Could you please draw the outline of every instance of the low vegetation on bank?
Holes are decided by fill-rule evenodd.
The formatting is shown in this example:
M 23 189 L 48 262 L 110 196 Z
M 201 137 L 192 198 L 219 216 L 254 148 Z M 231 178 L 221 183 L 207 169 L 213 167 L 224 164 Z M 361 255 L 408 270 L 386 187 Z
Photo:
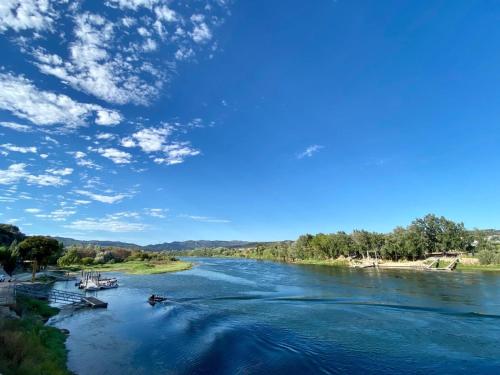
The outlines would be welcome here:
M 191 263 L 180 261 L 169 252 L 156 252 L 133 250 L 116 247 L 104 247 L 96 245 L 74 245 L 67 248 L 53 238 L 41 236 L 25 236 L 17 227 L 5 224 L 0 224 L 0 264 L 10 276 L 17 269 L 29 267 L 33 273 L 32 280 L 40 280 L 36 276 L 36 271 L 48 265 L 56 265 L 63 269 L 76 271 L 84 269 L 88 270 L 125 272 L 135 274 L 154 274 L 179 271 L 191 268 Z
M 188 262 L 184 262 L 179 260 L 170 254 L 163 252 L 132 251 L 127 249 L 111 247 L 105 248 L 93 245 L 88 245 L 84 247 L 80 246 L 72 246 L 68 248 L 64 255 L 58 259 L 57 263 L 60 268 L 66 269 L 71 271 L 86 270 L 92 270 L 102 272 L 111 271 L 120 272 L 124 272 L 132 274 L 154 274 L 179 271 L 189 269 L 192 265 Z
M 45 302 L 22 297 L 17 299 L 16 304 L 13 308 L 20 318 L 0 318 L 0 373 L 6 375 L 24 374 L 29 375 L 49 374 L 54 375 L 63 375 L 70 374 L 66 366 L 67 356 L 65 345 L 66 336 L 60 329 L 44 325 L 45 320 L 58 313 L 58 309 L 51 307 Z
M 424 259 L 428 254 L 439 253 L 456 253 L 467 254 L 478 259 L 478 264 L 459 264 L 459 269 L 500 269 L 500 244 L 482 231 L 470 231 L 465 229 L 463 223 L 456 223 L 443 217 L 438 217 L 433 214 L 415 220 L 407 227 L 397 227 L 390 233 L 379 233 L 362 230 L 355 230 L 351 233 L 339 232 L 328 234 L 321 233 L 314 235 L 308 234 L 300 236 L 296 241 L 284 241 L 243 249 L 231 249 L 225 248 L 205 249 L 177 252 L 176 255 L 191 256 L 243 257 L 247 258 L 277 260 L 286 262 L 333 265 L 348 265 L 347 259 L 363 258 L 369 252 L 373 257 L 375 253 L 380 259 L 393 262 L 415 261 Z
M 80 264 L 75 264 L 62 268 L 72 271 L 89 270 L 103 272 L 121 272 L 139 275 L 158 274 L 186 270 L 192 267 L 192 264 L 188 262 L 176 260 L 177 261 L 128 261 L 120 263 L 102 264 L 88 266 Z

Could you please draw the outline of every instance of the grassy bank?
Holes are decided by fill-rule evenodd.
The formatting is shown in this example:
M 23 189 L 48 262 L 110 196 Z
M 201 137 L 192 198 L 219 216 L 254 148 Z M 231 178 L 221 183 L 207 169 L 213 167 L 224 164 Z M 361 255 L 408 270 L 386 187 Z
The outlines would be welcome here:
M 64 268 L 71 271 L 88 270 L 103 272 L 123 272 L 131 274 L 142 275 L 157 274 L 180 271 L 189 269 L 192 267 L 192 263 L 181 261 L 171 261 L 167 262 L 163 261 L 129 261 L 127 262 L 97 265 L 74 265 Z
M 4 375 L 24 374 L 29 375 L 41 374 L 62 375 L 71 374 L 66 367 L 67 353 L 65 346 L 66 336 L 59 329 L 44 325 L 44 321 L 58 313 L 58 309 L 50 307 L 46 302 L 25 298 L 18 298 L 15 310 L 22 317 L 18 319 L 0 319 L 0 373 Z
M 495 271 L 500 272 L 500 265 L 490 265 L 470 264 L 465 264 L 459 263 L 457 267 L 457 270 L 464 271 Z

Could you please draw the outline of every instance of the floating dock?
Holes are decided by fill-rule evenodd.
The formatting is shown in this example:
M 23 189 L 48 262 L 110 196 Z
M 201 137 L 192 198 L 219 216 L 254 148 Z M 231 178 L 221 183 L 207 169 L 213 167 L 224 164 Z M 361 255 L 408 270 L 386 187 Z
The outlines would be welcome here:
M 109 303 L 100 300 L 94 297 L 83 297 L 81 301 L 85 303 L 89 306 L 93 308 L 107 308 L 108 304 Z

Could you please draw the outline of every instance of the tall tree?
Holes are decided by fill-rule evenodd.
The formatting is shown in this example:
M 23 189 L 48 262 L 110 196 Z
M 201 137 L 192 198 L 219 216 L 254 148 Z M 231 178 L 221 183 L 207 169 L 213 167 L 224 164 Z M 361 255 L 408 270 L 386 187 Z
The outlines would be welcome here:
M 19 253 L 22 259 L 30 261 L 32 265 L 32 281 L 34 281 L 36 273 L 39 267 L 46 264 L 49 258 L 60 250 L 60 246 L 58 241 L 52 238 L 43 236 L 30 236 L 19 244 Z

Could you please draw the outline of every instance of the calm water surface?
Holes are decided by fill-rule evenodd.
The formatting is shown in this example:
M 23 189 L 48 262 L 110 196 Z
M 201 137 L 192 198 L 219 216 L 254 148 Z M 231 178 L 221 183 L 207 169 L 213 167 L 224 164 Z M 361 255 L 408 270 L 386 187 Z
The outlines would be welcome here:
M 97 296 L 109 303 L 109 309 L 103 310 L 64 311 L 50 323 L 71 330 L 67 343 L 70 369 L 79 374 L 223 374 L 390 373 L 446 374 L 451 373 L 500 374 L 500 275 L 496 273 L 429 272 L 357 270 L 319 266 L 301 266 L 259 261 L 232 259 L 196 258 L 196 268 L 181 273 L 144 276 L 116 274 L 120 281 L 120 289 L 97 292 Z M 152 293 L 168 295 L 172 301 L 152 307 L 145 300 Z M 75 290 L 73 283 L 57 283 L 57 288 Z

